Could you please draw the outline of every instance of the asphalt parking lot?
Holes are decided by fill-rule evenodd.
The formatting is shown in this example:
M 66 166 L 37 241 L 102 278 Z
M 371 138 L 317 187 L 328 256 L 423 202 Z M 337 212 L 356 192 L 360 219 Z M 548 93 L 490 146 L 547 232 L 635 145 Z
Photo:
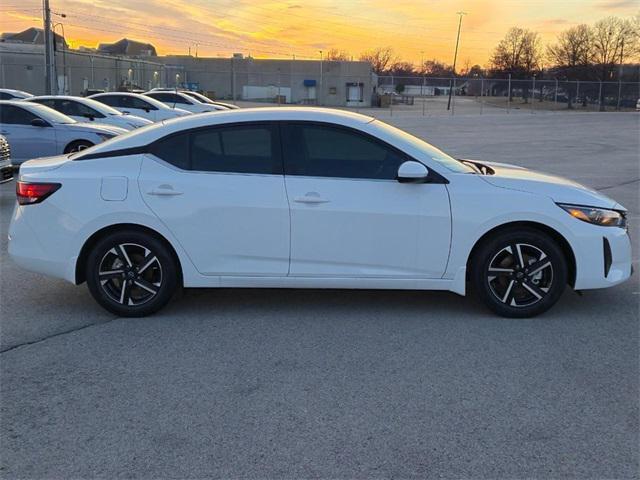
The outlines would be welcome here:
M 140 319 L 118 319 L 99 308 L 86 289 L 17 269 L 7 256 L 6 233 L 14 201 L 13 183 L 0 186 L 0 360 L 1 478 L 373 478 L 637 478 L 639 471 L 639 276 L 613 289 L 577 294 L 568 290 L 556 307 L 538 319 L 512 320 L 495 317 L 472 299 L 436 292 L 286 290 L 198 290 L 186 292 L 156 316 Z M 607 193 L 629 209 L 635 268 L 638 273 L 639 197 L 639 115 L 632 113 L 579 114 L 553 113 L 501 115 L 444 117 L 396 116 L 388 120 L 458 156 L 513 163 L 566 176 Z

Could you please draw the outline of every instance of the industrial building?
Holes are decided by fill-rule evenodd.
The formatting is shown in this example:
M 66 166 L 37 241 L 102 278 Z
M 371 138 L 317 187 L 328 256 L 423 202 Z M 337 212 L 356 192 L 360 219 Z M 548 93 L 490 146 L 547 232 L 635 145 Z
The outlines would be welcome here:
M 103 90 L 108 91 L 130 89 L 147 90 L 156 87 L 182 87 L 206 92 L 218 99 L 259 101 L 293 104 L 314 104 L 330 106 L 370 106 L 376 80 L 369 63 L 357 61 L 295 60 L 258 59 L 237 54 L 230 58 L 201 58 L 190 56 L 156 56 L 152 45 L 125 39 L 111 44 L 103 44 L 97 49 L 71 50 L 62 43 L 55 51 L 58 94 L 81 95 L 88 90 Z M 38 29 L 29 29 L 29 34 L 7 34 L 0 44 L 0 87 L 21 89 L 36 94 L 45 94 L 44 73 L 44 50 Z M 16 37 L 21 40 L 13 41 L 9 39 Z

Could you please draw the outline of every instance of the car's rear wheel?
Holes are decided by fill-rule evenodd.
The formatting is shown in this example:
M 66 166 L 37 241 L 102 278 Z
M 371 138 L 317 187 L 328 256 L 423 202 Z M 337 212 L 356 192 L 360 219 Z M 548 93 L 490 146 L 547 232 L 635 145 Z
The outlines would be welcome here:
M 487 239 L 479 248 L 472 259 L 471 272 L 472 287 L 481 300 L 492 310 L 501 316 L 519 318 L 530 317 L 543 313 L 556 303 L 566 287 L 568 271 L 566 261 L 562 250 L 552 238 L 540 231 L 529 228 L 505 230 Z
M 77 140 L 79 141 L 74 141 L 72 142 L 68 145 L 67 146 L 64 151 L 65 154 L 77 152 L 81 151 L 94 145 L 94 144 L 88 141 L 84 140 Z
M 178 283 L 178 273 L 175 261 L 169 249 L 163 242 L 151 235 L 138 231 L 132 230 L 111 233 L 99 240 L 88 255 L 86 267 L 87 284 L 91 293 L 98 303 L 114 314 L 127 317 L 137 317 L 149 315 L 164 307 L 175 293 Z

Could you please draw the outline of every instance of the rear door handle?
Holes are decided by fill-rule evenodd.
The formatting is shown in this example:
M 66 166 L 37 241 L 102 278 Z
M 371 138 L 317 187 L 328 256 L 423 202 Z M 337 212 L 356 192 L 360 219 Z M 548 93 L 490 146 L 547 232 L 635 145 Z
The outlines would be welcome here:
M 331 201 L 321 197 L 318 193 L 314 192 L 310 192 L 303 196 L 294 198 L 294 201 L 298 203 L 313 204 L 318 204 L 327 203 Z
M 160 186 L 151 190 L 147 192 L 148 195 L 165 196 L 176 196 L 181 195 L 184 193 L 179 191 L 174 190 L 172 186 L 168 185 L 160 185 Z

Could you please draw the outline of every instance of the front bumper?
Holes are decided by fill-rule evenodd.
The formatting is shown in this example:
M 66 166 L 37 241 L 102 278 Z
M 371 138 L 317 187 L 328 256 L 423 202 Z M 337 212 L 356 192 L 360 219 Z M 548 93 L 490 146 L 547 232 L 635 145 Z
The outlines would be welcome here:
M 632 264 L 632 255 L 630 238 L 624 229 L 615 227 L 593 227 L 597 229 L 594 235 L 579 240 L 575 253 L 576 257 L 576 275 L 575 290 L 605 288 L 619 284 L 629 279 L 633 271 Z
M 14 168 L 10 163 L 9 165 L 5 165 L 1 167 L 0 168 L 0 183 L 8 182 L 9 181 L 13 179 L 14 169 Z

